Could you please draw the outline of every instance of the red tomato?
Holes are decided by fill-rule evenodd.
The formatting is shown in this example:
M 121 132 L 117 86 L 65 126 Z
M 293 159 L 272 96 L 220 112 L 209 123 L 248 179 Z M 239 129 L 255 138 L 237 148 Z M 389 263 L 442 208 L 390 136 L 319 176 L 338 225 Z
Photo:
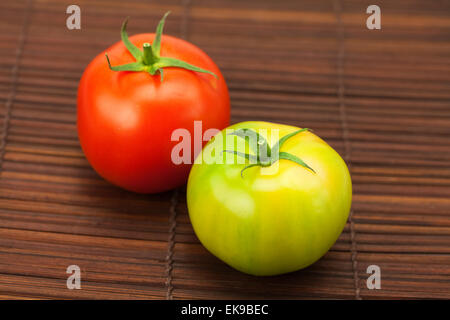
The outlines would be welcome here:
M 79 138 L 83 150 L 92 167 L 105 179 L 118 186 L 138 193 L 153 193 L 168 190 L 186 183 L 191 164 L 175 165 L 171 158 L 171 150 L 179 141 L 171 141 L 172 131 L 185 127 L 191 134 L 193 151 L 194 129 L 194 120 L 202 121 L 203 132 L 210 128 L 223 129 L 229 125 L 230 107 L 228 90 L 224 79 L 215 63 L 199 48 L 184 40 L 169 36 L 162 36 L 160 47 L 160 58 L 175 58 L 214 73 L 217 77 L 210 74 L 197 72 L 178 67 L 165 67 L 158 70 L 149 68 L 141 71 L 114 71 L 109 68 L 105 53 L 107 53 L 112 66 L 138 62 L 122 40 L 97 56 L 86 68 L 79 85 L 77 122 Z M 128 39 L 142 52 L 143 45 L 151 43 L 153 48 L 157 46 L 154 33 L 134 35 Z M 159 26 L 162 32 L 164 17 Z M 125 22 L 122 32 L 127 27 Z M 161 80 L 161 69 L 164 76 Z

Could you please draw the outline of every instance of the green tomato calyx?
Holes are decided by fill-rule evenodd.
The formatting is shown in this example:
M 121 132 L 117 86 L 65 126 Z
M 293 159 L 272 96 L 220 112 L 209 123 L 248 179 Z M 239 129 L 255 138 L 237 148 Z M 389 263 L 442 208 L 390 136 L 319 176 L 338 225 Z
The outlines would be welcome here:
M 107 53 L 105 54 L 109 68 L 114 71 L 148 72 L 152 76 L 159 72 L 161 83 L 163 80 L 163 68 L 170 67 L 176 67 L 198 72 L 210 74 L 217 78 L 215 74 L 210 71 L 200 68 L 178 59 L 167 57 L 160 57 L 161 45 L 161 39 L 166 17 L 170 14 L 169 10 L 160 21 L 157 27 L 154 40 L 152 44 L 144 42 L 142 51 L 133 44 L 129 39 L 126 29 L 128 21 L 128 16 L 122 24 L 121 33 L 121 39 L 127 49 L 137 61 L 135 62 L 117 66 L 112 66 Z
M 255 154 L 255 155 L 246 153 L 238 152 L 240 151 L 224 150 L 223 152 L 231 153 L 249 160 L 251 164 L 245 166 L 241 171 L 241 177 L 243 177 L 243 172 L 247 169 L 255 166 L 268 167 L 280 159 L 288 160 L 296 163 L 303 167 L 308 169 L 315 173 L 317 173 L 311 167 L 298 157 L 288 152 L 280 152 L 282 145 L 290 138 L 299 133 L 310 130 L 307 128 L 303 128 L 286 135 L 277 141 L 271 148 L 268 144 L 267 140 L 261 135 L 253 130 L 249 129 L 239 129 L 229 134 L 230 135 L 235 135 L 244 139 L 249 143 L 250 147 Z

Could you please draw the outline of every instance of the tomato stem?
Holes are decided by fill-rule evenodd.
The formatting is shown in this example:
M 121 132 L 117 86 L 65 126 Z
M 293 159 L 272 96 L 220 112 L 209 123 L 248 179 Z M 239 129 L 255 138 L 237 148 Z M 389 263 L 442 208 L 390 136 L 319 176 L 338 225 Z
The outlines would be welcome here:
M 243 172 L 247 169 L 255 166 L 266 167 L 270 166 L 278 160 L 283 159 L 294 162 L 310 170 L 314 173 L 316 173 L 314 169 L 313 169 L 301 159 L 294 155 L 286 152 L 280 152 L 281 146 L 290 138 L 299 133 L 310 130 L 307 128 L 303 128 L 286 135 L 279 139 L 272 148 L 268 145 L 267 141 L 263 136 L 251 129 L 239 129 L 229 134 L 230 135 L 235 135 L 244 139 L 249 143 L 252 150 L 256 155 L 253 155 L 236 151 L 224 150 L 223 152 L 231 153 L 249 160 L 250 164 L 245 166 L 241 171 L 241 177 L 243 177 Z
M 162 34 L 166 17 L 169 15 L 170 11 L 163 16 L 157 27 L 154 40 L 152 44 L 144 42 L 142 51 L 133 44 L 129 39 L 126 29 L 128 21 L 127 17 L 121 27 L 121 35 L 122 41 L 127 49 L 137 61 L 135 62 L 117 66 L 112 66 L 107 54 L 105 54 L 109 68 L 114 71 L 122 71 L 147 72 L 153 76 L 159 71 L 161 81 L 163 81 L 163 68 L 170 67 L 174 67 L 181 68 L 192 71 L 210 74 L 217 78 L 217 76 L 212 72 L 190 64 L 181 60 L 173 58 L 160 56 Z
M 148 43 L 144 43 L 143 46 L 143 55 L 142 62 L 146 65 L 150 65 L 153 63 L 154 59 L 153 51 L 151 45 Z

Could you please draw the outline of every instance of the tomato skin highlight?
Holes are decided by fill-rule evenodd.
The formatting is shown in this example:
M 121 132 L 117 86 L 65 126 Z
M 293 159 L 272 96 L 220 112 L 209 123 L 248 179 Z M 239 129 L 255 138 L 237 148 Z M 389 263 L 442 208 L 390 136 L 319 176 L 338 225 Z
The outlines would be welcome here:
M 291 161 L 280 159 L 278 165 L 278 171 L 267 174 L 262 174 L 264 170 L 271 170 L 271 168 L 254 167 L 246 169 L 241 178 L 241 171 L 246 164 L 225 164 L 211 163 L 211 151 L 220 138 L 211 140 L 202 151 L 203 162 L 199 164 L 200 154 L 190 172 L 187 189 L 187 203 L 191 222 L 195 232 L 201 243 L 214 255 L 237 270 L 253 275 L 264 276 L 276 275 L 295 271 L 307 267 L 322 257 L 336 241 L 345 226 L 350 210 L 352 194 L 351 178 L 347 166 L 337 152 L 312 132 L 306 131 L 292 137 L 281 147 L 281 151 L 290 152 L 303 160 L 314 169 L 315 173 Z M 256 130 L 267 129 L 267 140 L 271 141 L 271 130 L 278 129 L 280 137 L 300 129 L 295 127 L 265 122 L 242 122 L 228 128 L 237 129 L 244 128 Z M 245 153 L 245 142 L 241 141 L 236 150 Z
M 112 64 L 122 64 L 131 63 L 135 61 L 122 42 L 118 42 L 100 54 L 89 64 L 80 80 L 77 103 L 77 125 L 80 144 L 90 164 L 103 178 L 116 185 L 131 191 L 142 193 L 153 193 L 169 190 L 184 184 L 189 174 L 190 164 L 175 165 L 171 158 L 171 150 L 179 141 L 170 141 L 173 131 L 180 128 L 186 128 L 191 134 L 193 151 L 194 129 L 194 121 L 202 121 L 203 132 L 210 128 L 222 129 L 229 124 L 230 112 L 229 94 L 224 78 L 216 65 L 202 50 L 186 41 L 163 34 L 161 44 L 161 56 L 179 59 L 210 71 L 217 75 L 217 80 L 213 75 L 172 67 L 164 68 L 164 78 L 162 82 L 159 75 L 152 76 L 145 72 L 113 71 L 109 69 L 105 56 L 106 51 Z M 144 43 L 153 42 L 155 33 L 134 35 L 128 39 L 140 49 Z

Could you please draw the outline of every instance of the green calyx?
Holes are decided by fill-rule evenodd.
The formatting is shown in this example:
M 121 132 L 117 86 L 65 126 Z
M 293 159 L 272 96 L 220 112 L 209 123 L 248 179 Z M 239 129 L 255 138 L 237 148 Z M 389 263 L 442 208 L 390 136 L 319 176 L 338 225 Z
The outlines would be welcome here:
M 249 154 L 236 151 L 224 150 L 223 152 L 231 153 L 249 160 L 251 164 L 244 167 L 241 171 L 241 177 L 243 174 L 244 170 L 255 166 L 266 167 L 270 166 L 280 159 L 283 159 L 295 162 L 301 166 L 310 170 L 315 173 L 313 169 L 301 159 L 294 155 L 286 152 L 280 152 L 281 147 L 288 139 L 301 132 L 308 131 L 307 127 L 302 129 L 298 130 L 284 136 L 277 142 L 271 148 L 264 137 L 251 129 L 239 129 L 229 134 L 230 135 L 235 135 L 245 139 L 250 145 L 256 155 Z
M 161 38 L 166 17 L 170 14 L 169 10 L 163 17 L 158 24 L 155 37 L 153 43 L 144 43 L 142 51 L 133 44 L 129 39 L 126 30 L 128 19 L 128 17 L 124 22 L 121 29 L 121 38 L 123 42 L 128 50 L 136 60 L 136 62 L 126 64 L 117 66 L 112 66 L 107 54 L 105 54 L 109 68 L 114 71 L 148 72 L 152 76 L 159 72 L 161 81 L 163 81 L 163 68 L 168 67 L 176 67 L 198 72 L 207 73 L 212 75 L 217 78 L 215 74 L 209 71 L 187 63 L 178 59 L 160 56 L 161 44 Z

